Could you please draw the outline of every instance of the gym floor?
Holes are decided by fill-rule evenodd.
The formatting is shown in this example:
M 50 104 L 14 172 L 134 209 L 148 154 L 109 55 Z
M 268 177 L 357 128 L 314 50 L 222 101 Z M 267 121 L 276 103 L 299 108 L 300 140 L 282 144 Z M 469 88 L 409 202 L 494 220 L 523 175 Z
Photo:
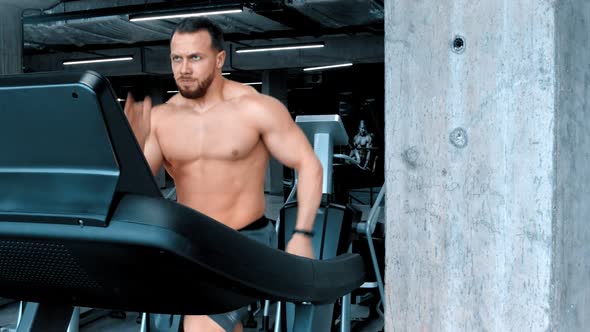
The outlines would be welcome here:
M 135 332 L 139 331 L 140 325 L 138 321 L 139 314 L 135 312 L 127 312 L 125 319 L 106 316 L 79 328 L 81 332 Z M 8 332 L 15 327 L 19 305 L 17 302 L 0 307 L 0 332 Z M 375 332 L 382 331 L 384 323 L 382 318 L 369 321 L 354 321 L 351 331 L 360 332 Z M 353 306 L 351 316 L 355 317 L 363 314 L 363 308 Z M 244 332 L 258 332 L 261 325 L 260 319 L 257 318 L 257 328 L 245 328 Z

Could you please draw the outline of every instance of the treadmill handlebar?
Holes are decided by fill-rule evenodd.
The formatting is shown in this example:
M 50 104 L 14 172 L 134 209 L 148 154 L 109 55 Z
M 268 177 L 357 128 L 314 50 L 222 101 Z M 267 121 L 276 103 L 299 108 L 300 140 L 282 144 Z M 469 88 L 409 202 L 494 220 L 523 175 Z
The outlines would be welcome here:
M 108 227 L 87 227 L 76 225 L 0 221 L 0 260 L 4 264 L 0 276 L 0 296 L 36 302 L 57 302 L 78 306 L 133 311 L 192 314 L 204 314 L 229 311 L 260 299 L 281 300 L 292 302 L 329 303 L 359 287 L 364 282 L 365 270 L 362 258 L 356 254 L 348 254 L 322 261 L 297 256 L 267 247 L 214 220 L 187 207 L 164 199 L 139 195 L 126 195 L 118 203 Z

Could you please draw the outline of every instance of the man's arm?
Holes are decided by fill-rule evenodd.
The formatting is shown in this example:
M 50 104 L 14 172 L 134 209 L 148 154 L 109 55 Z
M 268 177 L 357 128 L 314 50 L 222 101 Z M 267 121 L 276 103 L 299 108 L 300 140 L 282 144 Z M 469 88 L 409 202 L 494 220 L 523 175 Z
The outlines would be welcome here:
M 142 149 L 146 160 L 147 161 L 153 175 L 156 175 L 160 169 L 163 163 L 163 155 L 159 146 L 157 138 L 155 134 L 155 130 L 152 130 L 145 143 Z
M 285 166 L 295 169 L 298 173 L 297 197 L 298 203 L 296 229 L 311 231 L 313 226 L 322 195 L 322 166 L 305 135 L 292 119 L 289 113 L 283 104 L 271 97 L 260 95 L 254 103 L 252 111 L 261 131 L 263 141 L 271 154 Z M 303 234 L 295 234 L 287 247 L 287 251 L 309 257 L 313 256 L 311 249 L 311 240 Z M 305 250 L 302 246 L 306 246 Z
M 144 101 L 136 102 L 131 94 L 132 93 L 128 93 L 124 111 L 132 130 L 154 176 L 159 170 L 163 162 L 163 156 L 157 139 L 154 120 L 158 107 L 152 108 L 151 99 L 147 96 Z

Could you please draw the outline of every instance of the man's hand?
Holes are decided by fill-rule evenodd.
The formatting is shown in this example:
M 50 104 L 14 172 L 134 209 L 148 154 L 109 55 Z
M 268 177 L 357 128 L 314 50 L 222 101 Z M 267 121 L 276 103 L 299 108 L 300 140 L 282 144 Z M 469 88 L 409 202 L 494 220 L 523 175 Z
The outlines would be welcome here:
M 313 259 L 315 258 L 313 251 L 311 238 L 302 234 L 293 234 L 293 236 L 288 243 L 286 248 L 286 252 L 296 255 Z
M 136 102 L 129 91 L 126 101 L 124 109 L 125 114 L 130 124 L 138 142 L 143 150 L 146 141 L 150 133 L 151 127 L 151 115 L 152 103 L 149 96 L 145 97 L 144 101 Z

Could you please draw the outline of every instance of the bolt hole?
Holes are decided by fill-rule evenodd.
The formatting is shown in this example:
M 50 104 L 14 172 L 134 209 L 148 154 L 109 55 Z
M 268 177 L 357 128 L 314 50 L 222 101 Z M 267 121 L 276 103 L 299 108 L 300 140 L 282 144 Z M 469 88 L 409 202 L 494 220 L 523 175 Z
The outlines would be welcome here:
M 78 94 L 75 92 L 73 92 L 72 95 L 72 97 L 77 99 L 78 98 Z
M 464 38 L 460 36 L 456 36 L 453 41 L 452 43 L 453 51 L 457 53 L 459 53 L 463 52 L 465 47 L 465 43 Z

